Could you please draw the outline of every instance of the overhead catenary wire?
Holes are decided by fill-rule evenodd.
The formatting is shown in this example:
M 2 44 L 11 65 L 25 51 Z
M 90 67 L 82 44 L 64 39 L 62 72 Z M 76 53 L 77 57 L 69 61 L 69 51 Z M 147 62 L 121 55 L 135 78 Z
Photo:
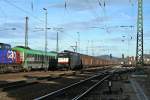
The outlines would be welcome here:
M 60 40 L 64 42 L 65 41 L 68 43 L 66 44 L 71 44 L 71 45 L 76 42 L 74 41 L 67 40 L 67 38 L 63 39 L 65 38 L 63 38 Z
M 103 12 L 102 18 L 105 19 L 103 18 L 108 18 L 106 16 L 106 12 L 105 8 L 106 4 L 105 0 L 97 0 L 98 4 L 102 10 Z M 94 9 L 93 7 L 88 0 L 85 1 L 89 4 L 91 9 L 89 9 L 94 15 L 95 18 L 101 18 L 101 14 L 100 16 L 98 12 L 98 15 L 97 13 Z M 104 24 L 104 29 L 105 29 L 107 33 L 111 33 L 110 32 L 108 29 L 106 24 L 104 22 L 105 26 Z M 102 24 L 100 23 L 102 22 L 98 21 L 99 24 Z
M 103 17 L 106 18 L 107 14 L 106 16 L 106 2 L 107 1 L 103 0 L 103 15 L 104 13 Z M 110 32 L 108 29 L 108 28 L 106 24 L 104 25 L 107 33 L 111 33 Z
M 34 0 L 32 0 L 31 3 L 31 9 L 33 12 L 34 8 Z
M 68 0 L 65 0 L 64 8 L 67 10 L 68 8 Z M 101 3 L 101 7 L 103 5 L 104 7 L 104 3 Z M 106 2 L 105 5 L 106 7 Z M 97 0 L 99 1 L 101 0 Z M 96 13 L 95 15 L 97 15 Z M 7 1 L 8 1 L 9 0 L 7 0 Z M 67 37 L 68 37 L 68 36 L 67 35 Z
M 133 0 L 129 0 L 129 3 L 131 3 L 131 6 L 134 6 Z
M 86 0 L 86 2 L 89 6 L 90 9 L 88 10 L 92 12 L 90 13 L 93 13 L 94 17 L 99 18 L 99 16 L 100 18 L 99 13 L 97 13 L 93 7 L 93 5 L 88 1 L 90 0 Z
M 0 14 L 4 17 L 4 21 L 7 22 L 7 16 L 4 10 L 0 7 L 0 12 L 3 14 Z
M 102 8 L 102 5 L 100 0 L 97 0 L 100 7 Z
M 33 20 L 36 20 L 41 23 L 43 23 L 45 21 L 40 19 L 36 16 L 32 14 L 34 13 L 32 13 L 18 6 L 12 2 L 8 0 L 3 0 L 4 2 L 16 8 L 26 14 L 27 14 L 31 15 L 29 16 L 35 19 Z
M 34 25 L 39 26 L 40 26 L 42 25 L 40 24 L 45 22 L 32 14 L 34 13 L 29 13 L 31 12 L 27 11 L 24 9 L 18 6 L 11 1 L 7 0 L 2 0 L 7 4 L 8 4 L 13 7 L 14 7 L 19 10 L 26 14 L 29 14 L 31 18 L 32 17 L 34 21 L 35 19 L 37 24 L 36 24 L 33 25 L 36 26 Z M 24 18 L 23 17 L 23 19 L 24 19 Z M 31 29 L 31 28 L 30 27 L 30 29 Z M 29 29 L 29 31 L 30 31 L 30 30 Z M 37 22 L 38 22 L 38 23 L 37 23 Z M 38 24 L 39 23 L 39 25 Z
M 64 0 L 64 14 L 67 15 L 65 14 L 69 15 L 69 0 Z
M 26 10 L 21 7 L 20 7 L 11 1 L 7 0 L 3 0 L 3 1 L 13 7 L 14 7 L 19 10 L 26 14 L 27 14 L 31 17 L 38 22 L 43 24 L 44 22 L 44 20 L 39 19 L 37 16 L 33 15 L 33 13 Z M 31 8 L 33 12 L 33 0 L 32 0 L 31 4 Z M 34 24 L 34 27 L 36 25 L 37 26 L 41 26 L 41 24 L 37 25 L 38 24 Z M 30 31 L 33 29 L 29 30 Z

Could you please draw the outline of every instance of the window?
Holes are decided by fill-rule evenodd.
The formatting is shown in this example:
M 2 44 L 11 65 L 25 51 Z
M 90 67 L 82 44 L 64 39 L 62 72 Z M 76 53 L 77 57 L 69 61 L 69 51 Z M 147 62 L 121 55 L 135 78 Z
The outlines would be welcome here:
M 41 57 L 43 56 L 39 55 L 39 61 L 41 61 Z
M 10 45 L 4 45 L 4 49 L 10 49 L 11 48 Z
M 35 54 L 33 54 L 33 56 L 36 62 L 37 58 L 37 55 Z
M 39 55 L 37 53 L 36 57 L 37 55 L 37 61 L 39 61 Z

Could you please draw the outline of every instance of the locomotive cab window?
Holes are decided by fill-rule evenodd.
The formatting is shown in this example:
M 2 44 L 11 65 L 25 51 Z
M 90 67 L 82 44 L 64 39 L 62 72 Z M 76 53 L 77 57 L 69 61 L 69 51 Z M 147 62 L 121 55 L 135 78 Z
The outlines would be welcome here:
M 10 49 L 10 46 L 5 46 L 5 49 Z

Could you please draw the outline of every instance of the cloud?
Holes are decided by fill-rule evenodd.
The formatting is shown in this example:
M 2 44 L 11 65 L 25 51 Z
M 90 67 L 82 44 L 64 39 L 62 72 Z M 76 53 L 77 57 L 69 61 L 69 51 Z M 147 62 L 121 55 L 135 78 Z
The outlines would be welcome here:
M 64 0 L 64 2 L 52 4 L 49 5 L 48 8 L 50 7 L 59 8 L 64 8 L 65 10 L 65 4 L 67 9 L 76 10 L 78 11 L 92 9 L 90 8 L 94 9 L 100 7 L 98 8 L 103 8 L 109 6 L 117 6 L 115 5 L 120 6 L 125 6 L 130 4 L 132 5 L 137 1 L 135 0 L 130 0 L 132 1 L 128 0 L 99 0 L 99 1 L 98 3 L 98 0 Z M 100 5 L 99 3 L 100 2 Z
M 135 16 L 132 16 L 124 12 L 121 12 L 119 16 L 120 17 L 123 19 L 128 20 L 134 20 L 135 22 L 136 18 Z
M 90 6 L 88 5 L 95 5 L 97 2 L 97 0 L 66 0 L 66 7 L 67 9 L 78 10 L 85 10 L 90 9 Z M 61 2 L 61 3 L 52 4 L 48 7 L 61 8 L 65 8 L 65 2 Z
M 0 30 L 1 38 L 12 38 L 21 37 L 25 34 L 23 34 L 24 26 L 23 27 L 24 23 L 20 22 L 11 22 L 9 23 L 4 23 L 0 25 Z
M 145 31 L 143 33 L 144 39 L 150 39 L 150 33 L 149 35 L 150 31 L 150 30 Z
M 119 5 L 117 6 L 125 5 L 134 4 L 134 3 L 138 1 L 136 0 L 105 0 L 107 4 L 108 2 L 108 5 Z
M 9 23 L 4 23 L 0 25 L 0 27 L 5 28 L 9 28 L 12 29 L 10 28 L 23 29 L 24 27 L 24 23 L 20 22 L 7 22 Z
M 103 26 L 101 27 L 105 27 L 103 25 L 105 24 L 103 23 L 111 20 L 111 17 L 96 17 L 98 18 L 90 19 L 87 21 L 80 21 L 76 22 L 78 21 L 66 23 L 64 24 L 58 25 L 58 27 L 62 27 L 66 30 L 65 31 L 80 30 L 85 30 L 89 29 L 87 30 L 94 28 Z

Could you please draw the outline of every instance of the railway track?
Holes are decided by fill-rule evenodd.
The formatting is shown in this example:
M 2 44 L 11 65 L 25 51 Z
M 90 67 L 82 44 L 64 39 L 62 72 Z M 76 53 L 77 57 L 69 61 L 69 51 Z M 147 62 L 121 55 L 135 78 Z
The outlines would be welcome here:
M 46 95 L 33 99 L 35 100 L 77 100 L 85 94 L 90 91 L 95 87 L 103 82 L 111 76 L 111 73 L 104 72 L 106 73 L 100 73 L 84 80 L 78 82 L 70 85 L 61 89 L 58 90 L 50 93 Z
M 0 91 L 7 91 L 16 89 L 21 88 L 27 86 L 38 84 L 39 82 L 44 80 L 49 81 L 50 81 L 54 80 L 59 79 L 65 76 L 65 74 L 63 74 L 63 75 L 55 77 L 49 77 L 51 76 L 43 77 L 37 77 L 39 78 L 33 77 L 29 77 L 29 80 L 24 80 L 13 82 L 8 83 L 0 84 Z
M 27 86 L 38 84 L 38 82 L 18 82 L 16 83 L 15 81 L 16 84 L 11 83 L 10 85 L 2 87 L 1 89 L 0 87 L 0 91 L 7 91 L 11 90 L 16 89 Z
M 47 76 L 43 77 L 25 76 L 30 80 L 24 81 L 26 80 L 14 82 L 2 84 L 0 84 L 0 96 L 3 97 L 1 100 L 5 100 L 6 99 L 10 96 L 19 100 L 32 100 L 37 97 L 40 96 L 42 96 L 49 93 L 65 87 L 71 85 L 69 84 L 74 84 L 76 82 L 84 82 L 85 79 L 91 77 L 95 77 L 99 75 L 105 75 L 112 69 L 100 70 L 102 69 L 95 69 L 92 71 L 93 70 L 88 70 L 79 72 L 79 71 L 75 73 L 69 74 L 71 73 L 62 74 L 54 76 L 53 75 L 48 77 Z M 99 79 L 103 77 L 101 76 L 101 77 L 93 79 L 92 78 L 90 83 L 89 81 L 89 84 L 93 84 L 97 82 L 98 82 Z M 10 95 L 8 96 L 2 93 L 7 93 Z M 27 95 L 24 95 L 25 94 Z
M 83 71 L 81 72 L 77 72 L 69 74 L 65 74 L 65 73 L 58 76 L 53 76 L 39 77 L 26 76 L 24 76 L 28 78 L 28 80 L 24 80 L 13 82 L 8 83 L 0 84 L 0 91 L 7 91 L 20 88 L 23 87 L 37 84 L 41 81 L 46 80 L 47 81 L 51 81 L 62 78 L 68 76 L 77 75 L 75 74 L 83 73 Z
M 107 71 L 103 73 L 100 73 L 84 80 L 77 82 L 68 86 L 52 92 L 42 96 L 36 98 L 33 100 L 87 100 L 87 99 L 89 95 L 87 94 L 91 93 L 92 95 L 92 92 L 96 90 L 96 87 L 100 87 L 104 86 L 104 83 L 107 87 L 108 80 L 112 78 L 113 76 L 113 75 L 117 74 L 121 74 L 128 73 L 134 70 L 112 70 L 108 72 Z M 95 99 L 90 99 L 93 100 Z M 99 89 L 98 91 L 100 91 Z

